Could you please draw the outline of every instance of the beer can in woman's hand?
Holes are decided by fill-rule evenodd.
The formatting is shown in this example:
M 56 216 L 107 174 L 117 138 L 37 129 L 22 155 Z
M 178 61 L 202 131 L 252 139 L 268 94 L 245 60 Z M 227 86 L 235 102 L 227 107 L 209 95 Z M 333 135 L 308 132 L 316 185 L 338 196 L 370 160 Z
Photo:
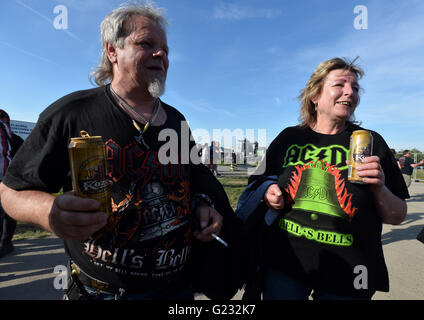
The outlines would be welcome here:
M 373 143 L 373 138 L 370 131 L 364 130 L 354 130 L 350 138 L 349 166 L 348 167 L 348 180 L 353 183 L 364 184 L 363 178 L 357 175 L 357 167 L 361 164 L 363 159 L 372 155 Z
M 71 138 L 68 148 L 72 173 L 72 182 L 74 194 L 81 197 L 91 198 L 100 201 L 100 211 L 105 212 L 108 216 L 112 212 L 109 180 L 107 178 L 105 151 L 105 147 L 101 136 L 91 136 L 85 131 L 81 131 L 81 137 Z

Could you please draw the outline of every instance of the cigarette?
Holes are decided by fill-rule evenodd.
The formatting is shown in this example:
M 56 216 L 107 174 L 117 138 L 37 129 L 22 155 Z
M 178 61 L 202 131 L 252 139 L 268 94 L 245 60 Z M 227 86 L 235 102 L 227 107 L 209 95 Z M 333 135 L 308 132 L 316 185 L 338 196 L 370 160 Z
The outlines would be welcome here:
M 212 233 L 211 236 L 226 247 L 228 247 L 228 244 L 222 239 L 214 233 Z

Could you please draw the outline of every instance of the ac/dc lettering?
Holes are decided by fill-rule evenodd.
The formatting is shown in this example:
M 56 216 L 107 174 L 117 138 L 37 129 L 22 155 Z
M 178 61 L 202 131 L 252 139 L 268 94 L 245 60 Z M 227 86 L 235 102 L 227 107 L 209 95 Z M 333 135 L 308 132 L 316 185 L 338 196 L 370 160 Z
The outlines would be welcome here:
M 303 165 L 311 162 L 312 161 L 318 160 L 333 164 L 340 170 L 345 170 L 349 167 L 346 165 L 346 161 L 348 158 L 349 150 L 343 146 L 339 145 L 333 145 L 321 148 L 319 148 L 312 144 L 308 144 L 301 146 L 294 144 L 288 149 L 284 158 L 283 167 L 293 166 L 298 165 Z
M 188 228 L 190 210 L 189 181 L 189 165 L 177 164 L 160 164 L 158 156 L 158 152 L 153 150 L 145 151 L 137 144 L 133 142 L 123 147 L 111 139 L 106 142 L 106 153 L 109 175 L 113 182 L 111 188 L 113 214 L 109 217 L 107 225 L 94 236 L 99 244 L 113 246 L 117 243 L 124 244 L 136 243 L 162 237 L 167 233 L 179 228 Z
M 115 182 L 119 180 L 124 176 L 132 183 L 136 184 L 140 181 L 149 181 L 155 172 L 160 168 L 160 179 L 163 184 L 174 184 L 178 178 L 187 179 L 189 174 L 187 170 L 188 165 L 174 164 L 161 165 L 158 159 L 158 151 L 145 151 L 136 143 L 132 143 L 122 148 L 121 146 L 111 139 L 105 143 L 106 156 L 108 173 L 111 179 Z
M 122 176 L 122 164 L 121 149 L 120 145 L 111 139 L 105 143 L 105 150 L 107 170 L 109 177 L 115 181 L 119 180 Z
M 124 173 L 131 182 L 138 183 L 141 179 L 146 180 L 150 180 L 155 171 L 159 168 L 159 163 L 157 157 L 157 152 L 150 151 L 146 152 L 136 143 L 132 143 L 124 148 L 124 162 L 126 165 L 126 169 Z

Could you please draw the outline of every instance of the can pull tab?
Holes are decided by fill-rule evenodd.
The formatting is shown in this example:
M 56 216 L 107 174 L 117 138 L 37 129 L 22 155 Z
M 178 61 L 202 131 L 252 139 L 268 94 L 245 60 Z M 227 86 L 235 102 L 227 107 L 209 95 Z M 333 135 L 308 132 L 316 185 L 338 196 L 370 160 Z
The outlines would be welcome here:
M 86 138 L 90 137 L 90 135 L 88 134 L 89 133 L 83 130 L 80 131 L 81 137 Z

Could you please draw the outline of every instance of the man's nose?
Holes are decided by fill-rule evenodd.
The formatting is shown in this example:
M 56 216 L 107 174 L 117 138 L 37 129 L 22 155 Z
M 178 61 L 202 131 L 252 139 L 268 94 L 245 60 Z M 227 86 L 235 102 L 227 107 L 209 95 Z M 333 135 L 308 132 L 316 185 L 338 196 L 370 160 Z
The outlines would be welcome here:
M 158 48 L 154 50 L 153 55 L 154 57 L 158 56 L 163 57 L 167 57 L 167 54 L 165 50 L 161 48 Z

